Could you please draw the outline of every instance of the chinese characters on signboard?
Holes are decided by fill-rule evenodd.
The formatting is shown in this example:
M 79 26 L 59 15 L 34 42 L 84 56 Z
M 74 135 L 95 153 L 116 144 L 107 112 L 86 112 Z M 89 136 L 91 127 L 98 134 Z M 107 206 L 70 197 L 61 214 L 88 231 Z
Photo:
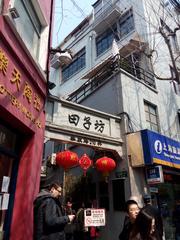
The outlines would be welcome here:
M 77 136 L 72 136 L 71 135 L 70 140 L 73 141 L 84 144 L 96 146 L 102 146 L 102 142 L 99 140 L 95 140 L 90 138 Z
M 99 226 L 105 226 L 106 222 L 105 213 L 105 209 L 87 209 L 85 210 L 84 211 L 84 221 L 85 227 L 96 226 L 94 227 Z
M 71 114 L 71 116 L 69 113 L 68 117 L 69 123 L 75 126 L 78 126 L 80 120 L 84 122 L 83 123 L 82 126 L 83 124 L 84 129 L 89 130 L 93 129 L 92 128 L 98 132 L 103 133 L 105 125 L 106 124 L 101 121 L 103 120 L 96 120 L 94 124 L 93 121 L 92 121 L 90 116 L 86 116 L 81 119 L 79 115 L 75 114 Z
M 147 181 L 148 184 L 157 184 L 162 183 L 164 182 L 163 173 L 162 166 L 152 166 L 154 167 L 150 167 L 146 169 L 146 173 Z
M 29 111 L 3 84 L 0 84 L 0 94 L 5 95 L 8 97 L 11 102 L 11 104 L 15 107 L 22 113 L 33 123 L 39 128 L 41 128 L 41 123 L 39 119 L 36 119 L 32 112 Z M 35 93 L 34 94 L 32 86 L 29 83 L 25 82 L 25 85 L 23 89 L 23 98 L 25 98 L 26 99 L 28 104 L 33 104 L 34 109 L 35 109 L 39 112 L 42 106 L 41 100 L 39 96 Z M 19 92 L 21 91 L 21 84 L 22 86 L 21 79 L 22 81 L 21 76 L 22 77 L 20 72 L 15 66 L 11 74 L 11 78 L 9 79 L 10 83 L 16 87 L 16 91 Z M 9 60 L 5 53 L 0 49 L 0 73 L 1 73 L 5 76 L 7 75 L 8 69 Z

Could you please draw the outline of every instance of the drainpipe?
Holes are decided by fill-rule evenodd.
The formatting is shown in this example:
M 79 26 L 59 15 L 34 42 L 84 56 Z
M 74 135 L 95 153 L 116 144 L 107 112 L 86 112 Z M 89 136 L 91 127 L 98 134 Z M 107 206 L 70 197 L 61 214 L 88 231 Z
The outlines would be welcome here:
M 49 82 L 50 66 L 50 56 L 51 48 L 52 36 L 52 32 L 53 16 L 54 4 L 54 0 L 51 0 L 50 15 L 49 29 L 48 44 L 48 50 L 47 55 L 46 68 L 47 84 L 46 91 L 48 97 L 49 95 Z

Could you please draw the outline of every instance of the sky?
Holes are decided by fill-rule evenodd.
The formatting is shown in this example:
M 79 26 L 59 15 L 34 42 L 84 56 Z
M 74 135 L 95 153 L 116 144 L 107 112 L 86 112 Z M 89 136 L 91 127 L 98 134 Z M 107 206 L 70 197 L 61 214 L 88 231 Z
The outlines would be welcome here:
M 68 34 L 81 22 L 84 18 L 90 14 L 93 8 L 92 9 L 92 4 L 96 2 L 96 0 L 55 0 L 55 9 L 54 13 L 55 17 L 53 31 L 53 41 L 52 43 L 53 47 L 57 47 Z

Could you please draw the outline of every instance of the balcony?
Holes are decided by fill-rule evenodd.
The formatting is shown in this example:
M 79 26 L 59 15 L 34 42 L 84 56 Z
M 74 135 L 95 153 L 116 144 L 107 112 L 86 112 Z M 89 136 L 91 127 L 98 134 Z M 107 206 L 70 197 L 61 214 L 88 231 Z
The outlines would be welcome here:
M 94 21 L 92 25 L 92 26 L 96 33 L 100 33 L 102 30 L 103 29 L 108 27 L 106 26 L 112 25 L 117 19 L 121 14 L 121 10 L 120 9 L 116 3 L 112 3 L 112 1 L 110 1 L 103 4 L 102 5 L 98 10 L 94 9 Z
M 109 81 L 113 76 L 114 75 L 118 73 L 118 72 L 122 74 L 128 73 L 128 76 L 141 82 L 145 84 L 153 89 L 156 89 L 155 80 L 153 73 L 145 70 L 137 65 L 134 64 L 128 60 L 128 59 L 121 56 L 120 60 L 117 60 L 116 57 L 109 57 L 89 71 L 82 79 L 88 79 L 82 86 L 70 94 L 66 100 L 77 103 L 80 103 L 84 99 L 90 95 L 101 87 Z

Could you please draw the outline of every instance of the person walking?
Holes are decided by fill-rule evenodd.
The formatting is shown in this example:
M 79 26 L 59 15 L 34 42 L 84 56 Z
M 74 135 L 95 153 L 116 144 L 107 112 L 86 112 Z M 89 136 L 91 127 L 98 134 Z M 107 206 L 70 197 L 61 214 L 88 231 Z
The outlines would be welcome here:
M 176 200 L 175 206 L 174 210 L 172 214 L 173 222 L 175 229 L 175 240 L 180 240 L 180 200 Z
M 126 203 L 126 208 L 127 216 L 125 218 L 124 222 L 123 229 L 120 234 L 119 236 L 119 240 L 129 240 L 130 233 L 132 229 L 137 216 L 140 210 L 138 205 L 136 201 L 132 200 L 128 200 Z
M 71 215 L 64 216 L 62 208 L 59 199 L 62 193 L 62 188 L 59 184 L 55 183 L 54 183 L 52 184 L 51 184 L 50 188 L 46 190 L 42 190 L 38 195 L 34 202 L 34 240 L 65 240 L 65 234 L 64 229 L 66 225 L 70 222 L 72 222 L 75 216 L 75 215 L 71 214 Z
M 65 227 L 65 230 L 66 240 L 74 240 L 74 236 L 75 226 L 74 220 L 73 222 L 69 222 Z M 66 216 L 71 215 L 75 215 L 75 211 L 72 207 L 72 199 L 70 198 L 68 198 L 66 204 L 64 208 L 65 214 Z
M 160 236 L 159 235 L 157 227 L 158 227 L 155 222 L 155 219 L 153 210 L 151 210 L 144 208 L 145 209 L 141 209 L 134 223 L 129 235 L 129 240 L 161 240 Z
M 159 235 L 159 239 L 163 239 L 163 223 L 160 211 L 159 210 L 157 207 L 152 206 L 152 203 L 151 196 L 147 194 L 145 194 L 143 198 L 145 206 L 141 209 L 145 210 L 148 213 L 154 217 L 155 221 L 156 230 L 158 235 Z
M 83 202 L 85 201 L 81 202 L 80 207 L 77 212 L 76 215 L 75 223 L 76 225 L 76 229 L 74 233 L 74 240 L 89 240 L 91 239 L 90 234 L 90 229 L 87 227 L 85 227 L 84 218 L 84 211 L 91 207 L 91 203 L 89 201 L 85 202 Z

